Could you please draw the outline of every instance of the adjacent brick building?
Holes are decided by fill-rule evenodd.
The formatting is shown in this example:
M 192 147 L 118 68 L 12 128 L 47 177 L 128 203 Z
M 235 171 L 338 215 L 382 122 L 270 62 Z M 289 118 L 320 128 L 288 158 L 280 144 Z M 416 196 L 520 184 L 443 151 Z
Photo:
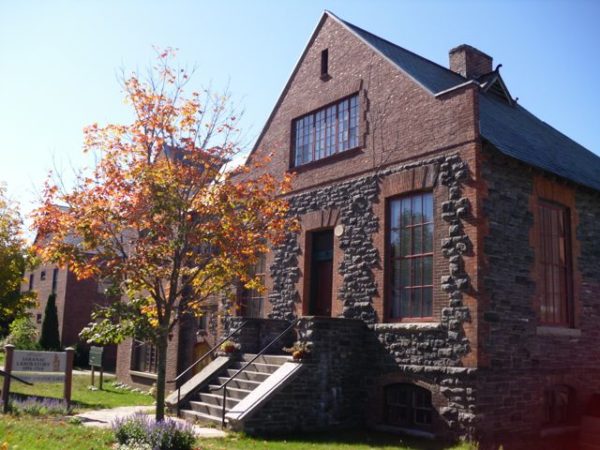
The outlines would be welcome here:
M 246 424 L 247 431 L 307 430 L 365 425 L 429 436 L 472 439 L 493 448 L 572 448 L 579 422 L 594 394 L 600 393 L 600 241 L 600 158 L 528 112 L 512 97 L 491 57 L 467 44 L 451 49 L 449 70 L 325 12 L 321 18 L 248 159 L 275 154 L 267 169 L 276 175 L 296 173 L 290 199 L 291 213 L 299 218 L 300 232 L 289 232 L 284 243 L 270 251 L 262 268 L 268 290 L 258 310 L 249 307 L 253 296 L 243 292 L 240 310 L 276 321 L 306 316 L 297 338 L 314 345 L 312 368 L 268 401 Z M 189 354 L 189 344 L 181 344 L 173 356 Z M 129 372 L 130 352 L 118 357 Z M 180 358 L 171 364 L 174 374 L 181 368 Z
M 104 286 L 100 285 L 93 279 L 78 280 L 74 273 L 66 268 L 61 268 L 52 264 L 42 264 L 34 270 L 25 273 L 22 290 L 36 291 L 38 301 L 37 307 L 30 311 L 33 320 L 40 332 L 41 330 L 46 304 L 49 297 L 53 292 L 56 296 L 60 340 L 63 347 L 74 346 L 77 350 L 78 364 L 87 364 L 86 355 L 89 346 L 79 338 L 80 331 L 90 323 L 92 311 L 96 305 L 105 306 L 109 304 L 109 300 L 104 294 Z M 106 346 L 103 358 L 104 366 L 109 369 L 114 369 L 116 364 L 116 346 Z

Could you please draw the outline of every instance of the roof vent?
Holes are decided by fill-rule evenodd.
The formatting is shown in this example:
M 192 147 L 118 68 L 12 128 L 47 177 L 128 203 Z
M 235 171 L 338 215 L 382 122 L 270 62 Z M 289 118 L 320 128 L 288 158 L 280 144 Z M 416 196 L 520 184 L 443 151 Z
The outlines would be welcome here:
M 450 69 L 466 78 L 470 79 L 477 78 L 484 74 L 492 72 L 492 57 L 473 47 L 465 44 L 463 44 L 450 50 L 449 55 L 450 65 Z

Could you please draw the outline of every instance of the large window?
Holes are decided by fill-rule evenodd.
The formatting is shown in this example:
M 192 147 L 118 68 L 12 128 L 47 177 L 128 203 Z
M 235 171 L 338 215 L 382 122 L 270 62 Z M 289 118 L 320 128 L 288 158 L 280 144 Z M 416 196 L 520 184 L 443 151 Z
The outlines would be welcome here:
M 294 130 L 294 165 L 298 166 L 322 159 L 358 146 L 359 122 L 359 112 L 358 95 L 354 95 L 329 106 L 295 120 L 293 124 Z
M 433 282 L 433 197 L 431 193 L 423 193 L 390 200 L 389 205 L 389 249 L 390 261 L 389 266 L 390 294 L 389 317 L 393 319 L 407 318 L 427 318 L 432 316 Z
M 537 256 L 539 260 L 539 275 L 538 290 L 540 302 L 540 317 L 542 323 L 550 325 L 562 325 L 567 326 L 571 325 L 571 289 L 570 242 L 569 210 L 561 205 L 548 202 L 540 201 L 538 205 L 539 235 L 539 251 Z
M 134 340 L 133 344 L 130 370 L 141 372 L 156 373 L 157 371 L 157 348 L 150 343 Z
M 432 419 L 432 411 L 431 392 L 423 388 L 411 384 L 401 383 L 387 386 L 384 393 L 385 399 L 385 420 L 386 424 L 399 427 L 414 428 L 427 430 L 431 427 Z

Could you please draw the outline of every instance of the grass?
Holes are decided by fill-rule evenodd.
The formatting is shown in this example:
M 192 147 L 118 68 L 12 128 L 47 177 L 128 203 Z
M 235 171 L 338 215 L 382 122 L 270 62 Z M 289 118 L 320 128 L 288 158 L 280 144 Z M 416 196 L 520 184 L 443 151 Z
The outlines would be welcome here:
M 260 438 L 247 436 L 242 434 L 232 434 L 226 438 L 220 439 L 210 439 L 198 440 L 198 445 L 204 450 L 235 450 L 239 449 L 294 450 L 312 449 L 317 450 L 337 449 L 342 450 L 364 450 L 368 449 L 389 450 L 476 450 L 473 446 L 466 444 L 451 445 L 427 440 L 410 438 L 385 433 L 369 431 L 337 431 L 333 433 L 318 433 L 279 437 Z
M 70 423 L 68 419 L 38 418 L 27 416 L 16 417 L 9 415 L 1 416 L 0 425 L 0 448 L 4 449 L 3 444 L 7 444 L 7 450 L 91 450 L 110 449 L 114 439 L 112 431 L 108 430 L 94 429 Z
M 236 433 L 222 439 L 198 439 L 197 444 L 198 448 L 204 450 L 234 450 L 257 449 L 276 450 L 280 449 L 291 450 L 311 449 L 318 450 L 364 450 L 368 449 L 389 450 L 474 450 L 474 447 L 464 444 L 453 446 L 436 443 L 431 441 L 410 439 L 388 434 L 363 431 L 340 431 L 335 433 L 319 434 L 307 434 L 300 436 L 289 436 L 285 438 L 255 438 Z M 9 415 L 0 419 L 0 449 L 3 443 L 8 444 L 8 450 L 26 449 L 31 450 L 89 450 L 110 449 L 115 440 L 111 431 L 91 428 L 62 419 L 36 418 L 28 416 L 13 417 Z
M 86 375 L 74 375 L 72 389 L 72 401 L 77 410 L 111 408 L 121 406 L 141 406 L 152 405 L 154 401 L 153 397 L 144 394 L 117 389 L 109 382 L 105 378 L 102 391 L 98 390 L 94 391 L 89 390 L 90 380 L 90 376 Z M 14 381 L 11 384 L 11 393 L 15 393 L 34 396 L 54 398 L 63 398 L 63 383 L 36 383 L 32 386 L 30 386 Z M 96 386 L 98 382 L 96 378 Z
M 239 449 L 294 450 L 308 449 L 321 450 L 333 449 L 346 450 L 387 449 L 410 450 L 474 450 L 471 446 L 465 444 L 454 446 L 426 440 L 411 439 L 390 434 L 368 431 L 339 431 L 331 433 L 321 433 L 262 438 L 233 433 L 223 439 L 198 439 L 197 447 L 204 450 L 235 450 Z M 115 440 L 112 431 L 85 427 L 65 417 L 35 417 L 23 414 L 19 416 L 7 415 L 0 416 L 0 449 L 5 450 L 4 443 L 8 445 L 7 449 L 48 450 L 83 450 L 110 449 Z M 117 389 L 105 380 L 103 391 L 92 391 L 88 389 L 91 378 L 87 375 L 74 375 L 72 397 L 76 409 L 100 409 L 121 406 L 152 405 L 154 399 L 148 395 Z M 62 398 L 63 388 L 62 383 L 36 383 L 32 387 L 14 381 L 11 385 L 11 392 L 27 395 L 55 398 Z

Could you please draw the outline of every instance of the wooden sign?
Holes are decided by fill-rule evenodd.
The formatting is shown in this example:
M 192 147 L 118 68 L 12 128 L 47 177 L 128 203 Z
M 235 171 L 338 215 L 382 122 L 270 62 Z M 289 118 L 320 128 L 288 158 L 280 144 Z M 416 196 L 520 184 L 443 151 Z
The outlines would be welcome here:
M 5 346 L 5 364 L 3 376 L 2 398 L 3 402 L 3 413 L 8 412 L 9 404 L 10 381 L 13 376 L 12 371 L 20 377 L 38 381 L 56 381 L 55 377 L 64 382 L 64 398 L 67 408 L 70 407 L 72 382 L 72 369 L 73 365 L 74 349 L 70 348 L 65 349 L 65 352 L 49 352 L 27 351 L 15 350 L 14 346 L 9 344 Z
M 66 367 L 66 352 L 52 352 L 28 351 L 14 350 L 12 371 L 17 372 L 64 372 Z

